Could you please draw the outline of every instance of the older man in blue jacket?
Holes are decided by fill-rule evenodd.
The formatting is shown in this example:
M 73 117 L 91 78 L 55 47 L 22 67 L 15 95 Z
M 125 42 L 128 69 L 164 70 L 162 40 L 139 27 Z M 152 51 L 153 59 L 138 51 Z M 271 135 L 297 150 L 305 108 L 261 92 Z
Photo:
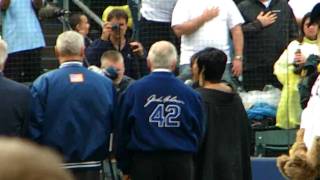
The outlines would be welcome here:
M 115 92 L 110 79 L 90 71 L 83 67 L 82 63 L 84 56 L 84 41 L 81 35 L 72 31 L 68 31 L 63 33 L 58 37 L 55 49 L 60 65 L 59 69 L 46 73 L 39 77 L 33 84 L 31 88 L 33 99 L 33 117 L 30 124 L 30 134 L 33 139 L 40 143 L 54 148 L 63 154 L 66 161 L 71 162 L 101 160 L 106 159 L 109 136 L 111 131 L 114 97 Z
M 202 102 L 200 95 L 174 76 L 173 72 L 177 61 L 177 55 L 175 47 L 170 43 L 166 41 L 160 41 L 151 46 L 148 57 L 148 62 L 151 69 L 152 73 L 137 81 L 128 88 L 119 102 L 117 125 L 117 157 L 119 167 L 124 173 L 127 179 L 129 174 L 133 180 L 149 180 L 162 179 L 189 180 L 193 179 L 193 154 L 197 152 L 199 145 L 204 133 L 204 128 Z

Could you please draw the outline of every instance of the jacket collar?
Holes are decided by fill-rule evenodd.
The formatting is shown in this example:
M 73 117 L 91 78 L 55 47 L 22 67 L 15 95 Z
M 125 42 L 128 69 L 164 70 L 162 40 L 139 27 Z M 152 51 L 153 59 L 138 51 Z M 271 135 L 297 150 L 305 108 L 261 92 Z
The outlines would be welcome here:
M 151 72 L 170 72 L 171 74 L 171 70 L 162 68 L 158 68 L 156 69 L 155 69 Z
M 83 66 L 83 63 L 80 61 L 74 60 L 69 60 L 71 61 L 66 61 L 62 63 L 59 67 L 60 68 L 68 67 L 72 66 L 72 67 L 76 66 L 81 67 Z

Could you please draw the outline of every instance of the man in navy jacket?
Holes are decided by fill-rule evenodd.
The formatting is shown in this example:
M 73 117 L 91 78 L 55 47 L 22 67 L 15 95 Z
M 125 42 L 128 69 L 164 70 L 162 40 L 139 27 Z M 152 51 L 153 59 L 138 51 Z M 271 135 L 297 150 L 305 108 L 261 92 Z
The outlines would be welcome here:
M 1 101 L 0 110 L 0 135 L 15 136 L 23 136 L 25 135 L 30 116 L 31 108 L 31 94 L 28 88 L 25 86 L 16 82 L 6 78 L 2 73 L 6 59 L 8 55 L 7 46 L 6 42 L 0 39 L 0 97 Z
M 40 143 L 54 148 L 63 154 L 66 161 L 71 162 L 102 160 L 106 158 L 112 119 L 115 98 L 114 96 L 115 92 L 110 79 L 90 71 L 83 67 L 82 63 L 84 56 L 84 42 L 83 38 L 79 33 L 72 31 L 68 31 L 63 33 L 58 37 L 55 49 L 60 65 L 59 69 L 47 73 L 40 76 L 33 84 L 31 88 L 33 99 L 33 117 L 30 124 L 30 134 L 33 139 Z
M 115 9 L 110 12 L 107 18 L 107 22 L 103 25 L 103 31 L 100 39 L 95 40 L 91 45 L 86 48 L 86 57 L 90 65 L 94 65 L 100 67 L 100 59 L 102 55 L 105 51 L 112 50 L 116 50 L 120 52 L 124 58 L 125 71 L 125 75 L 130 77 L 134 79 L 138 79 L 148 74 L 149 72 L 146 61 L 145 56 L 145 52 L 141 44 L 137 41 L 131 42 L 126 38 L 127 25 L 128 21 L 128 16 L 125 11 L 119 9 Z
M 123 173 L 132 176 L 132 179 L 147 180 L 160 179 L 191 180 L 193 176 L 193 153 L 197 152 L 199 143 L 203 135 L 203 118 L 200 95 L 175 77 L 173 73 L 177 60 L 177 55 L 175 47 L 170 43 L 166 41 L 161 41 L 154 44 L 149 51 L 148 59 L 148 63 L 153 73 L 137 81 L 128 88 L 120 102 L 119 114 L 117 112 L 119 123 L 117 129 L 118 140 L 117 155 L 119 166 Z

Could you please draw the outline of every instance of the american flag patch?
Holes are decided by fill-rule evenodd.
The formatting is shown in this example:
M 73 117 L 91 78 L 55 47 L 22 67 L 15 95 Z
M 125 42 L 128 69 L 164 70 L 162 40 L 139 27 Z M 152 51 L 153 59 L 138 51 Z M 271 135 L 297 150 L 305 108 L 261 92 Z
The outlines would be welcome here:
M 84 77 L 82 73 L 77 73 L 79 74 L 70 74 L 69 77 L 71 83 L 80 83 L 84 82 Z

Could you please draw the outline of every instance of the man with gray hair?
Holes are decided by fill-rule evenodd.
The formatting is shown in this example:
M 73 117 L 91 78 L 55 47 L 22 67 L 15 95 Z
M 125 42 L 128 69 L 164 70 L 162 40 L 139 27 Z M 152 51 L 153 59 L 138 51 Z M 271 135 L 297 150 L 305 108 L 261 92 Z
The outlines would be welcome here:
M 33 99 L 33 118 L 31 119 L 30 132 L 31 138 L 40 143 L 52 147 L 62 153 L 66 162 L 96 161 L 105 159 L 107 155 L 107 150 L 111 128 L 112 117 L 114 106 L 115 97 L 114 96 L 115 92 L 111 81 L 107 78 L 96 73 L 90 71 L 83 66 L 84 52 L 84 39 L 79 33 L 72 31 L 67 31 L 58 36 L 55 48 L 56 55 L 59 61 L 60 65 L 59 69 L 51 71 L 38 77 L 31 87 Z M 96 177 L 90 179 L 99 179 Z
M 25 86 L 16 82 L 6 78 L 3 74 L 4 67 L 8 54 L 7 48 L 7 44 L 4 40 L 0 39 L 0 97 L 1 101 L 0 106 L 0 135 L 13 136 L 23 136 L 25 135 L 30 116 L 31 108 L 31 94 L 28 88 Z
M 173 73 L 177 62 L 177 53 L 175 47 L 170 43 L 166 41 L 161 41 L 152 45 L 148 57 L 148 64 L 152 73 L 137 81 L 129 87 L 121 98 L 118 117 L 117 135 L 118 133 L 117 143 L 118 147 L 117 154 L 120 169 L 126 174 L 125 178 L 144 180 L 164 179 L 189 180 L 193 179 L 193 154 L 197 152 L 199 143 L 203 135 L 204 128 L 203 117 L 201 105 L 201 98 L 196 92 L 175 77 Z

